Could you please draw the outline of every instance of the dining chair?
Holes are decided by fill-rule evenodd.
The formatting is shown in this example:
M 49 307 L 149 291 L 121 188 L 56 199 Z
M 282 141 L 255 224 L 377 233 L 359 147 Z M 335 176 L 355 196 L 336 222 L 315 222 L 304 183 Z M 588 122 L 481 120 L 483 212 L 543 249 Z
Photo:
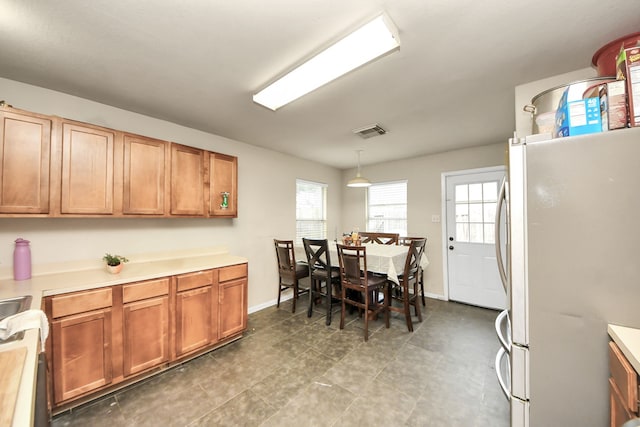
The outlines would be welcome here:
M 374 318 L 380 313 L 384 313 L 386 329 L 390 327 L 388 310 L 390 299 L 389 288 L 386 277 L 374 275 L 367 271 L 366 252 L 366 246 L 348 246 L 337 244 L 337 248 L 340 268 L 340 273 L 342 297 L 342 307 L 340 329 L 344 328 L 345 311 L 347 303 L 364 311 L 364 340 L 368 342 L 368 334 L 369 319 Z M 385 295 L 382 303 L 378 300 L 377 296 L 382 291 Z
M 426 306 L 425 300 L 424 287 L 424 271 L 422 267 L 419 267 L 419 274 L 420 294 L 422 305 Z M 400 236 L 398 243 L 400 245 L 409 246 L 413 240 L 422 239 L 427 239 L 420 237 L 414 237 Z
M 422 322 L 422 318 L 419 300 L 419 279 L 420 267 L 419 263 L 424 251 L 426 243 L 426 238 L 411 239 L 403 273 L 398 276 L 399 282 L 398 286 L 389 280 L 390 286 L 400 288 L 400 292 L 396 293 L 392 291 L 390 293 L 392 299 L 401 301 L 402 307 L 394 306 L 392 302 L 389 306 L 390 311 L 400 312 L 404 314 L 407 326 L 409 331 L 413 332 L 413 326 L 411 314 L 411 306 L 413 306 L 419 321 Z M 408 290 L 412 287 L 412 295 Z
M 340 274 L 337 268 L 332 267 L 327 239 L 311 239 L 303 238 L 303 244 L 310 272 L 310 285 L 309 296 L 308 317 L 312 317 L 313 308 L 316 298 L 325 298 L 327 307 L 326 320 L 326 325 L 330 325 L 332 314 L 332 303 L 334 299 L 339 299 L 341 294 L 340 287 Z
M 309 292 L 309 289 L 300 289 L 299 282 L 301 278 L 309 277 L 309 269 L 307 264 L 302 262 L 296 262 L 295 257 L 293 242 L 292 240 L 280 240 L 274 239 L 279 271 L 279 286 L 277 302 L 277 307 L 280 307 L 281 292 L 292 287 L 293 293 L 292 312 L 295 313 L 297 300 L 300 295 Z
M 398 245 L 399 233 L 369 232 L 360 232 L 362 243 L 373 243 L 391 245 Z

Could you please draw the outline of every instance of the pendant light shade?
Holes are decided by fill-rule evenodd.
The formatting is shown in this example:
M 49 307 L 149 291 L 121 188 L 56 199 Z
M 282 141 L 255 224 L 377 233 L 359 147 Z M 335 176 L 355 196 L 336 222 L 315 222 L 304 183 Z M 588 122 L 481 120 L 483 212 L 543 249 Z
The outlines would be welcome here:
M 357 150 L 357 160 L 358 158 L 357 167 L 357 172 L 356 177 L 348 181 L 347 186 L 355 188 L 360 187 L 367 187 L 371 186 L 371 182 L 367 179 L 361 176 L 360 159 L 360 152 L 363 150 Z

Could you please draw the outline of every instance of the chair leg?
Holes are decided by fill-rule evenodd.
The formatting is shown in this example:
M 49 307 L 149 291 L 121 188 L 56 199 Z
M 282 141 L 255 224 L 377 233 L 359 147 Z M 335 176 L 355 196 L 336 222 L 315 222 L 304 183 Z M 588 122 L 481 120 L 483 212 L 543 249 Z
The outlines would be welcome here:
M 294 281 L 293 292 L 293 298 L 292 309 L 292 313 L 295 313 L 296 307 L 296 302 L 298 298 L 298 281 L 296 280 Z
M 415 311 L 418 318 L 419 322 L 422 322 L 422 317 L 421 313 L 420 304 L 417 298 L 418 298 L 416 293 L 418 289 L 418 283 L 414 284 L 414 292 L 415 296 L 414 303 Z
M 390 311 L 389 307 L 391 302 L 391 282 L 387 282 L 385 285 L 384 292 L 384 301 L 385 321 L 386 328 L 390 328 Z
M 413 328 L 410 309 L 409 299 L 409 295 L 408 291 L 404 292 L 403 303 L 404 311 L 406 322 L 409 332 L 413 332 Z
M 332 293 L 333 285 L 330 278 L 329 277 L 329 281 L 328 281 L 326 286 L 327 298 L 327 309 L 326 320 L 326 324 L 328 327 L 331 323 L 332 311 Z
M 309 319 L 312 315 L 313 307 L 313 301 L 315 289 L 315 281 L 314 279 L 310 279 L 309 299 L 307 316 Z
M 342 287 L 341 294 L 342 298 L 341 305 L 341 310 L 340 329 L 344 329 L 345 311 L 346 288 Z
M 364 296 L 364 338 L 365 342 L 368 341 L 368 333 L 369 311 L 369 292 L 363 292 Z
M 279 308 L 280 304 L 281 295 L 282 289 L 282 283 L 280 278 L 279 282 L 278 287 L 279 288 L 277 302 L 277 308 Z
M 425 302 L 424 289 L 424 272 L 422 268 L 420 268 L 420 293 L 423 307 L 424 306 L 426 306 Z

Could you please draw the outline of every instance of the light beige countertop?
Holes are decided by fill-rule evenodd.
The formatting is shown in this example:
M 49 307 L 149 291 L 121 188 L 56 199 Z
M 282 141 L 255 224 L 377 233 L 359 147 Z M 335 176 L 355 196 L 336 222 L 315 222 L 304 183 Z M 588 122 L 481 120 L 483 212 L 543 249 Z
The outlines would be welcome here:
M 636 371 L 640 373 L 640 329 L 633 328 L 609 324 L 608 327 L 608 332 L 613 341 L 615 342 Z
M 78 270 L 61 271 L 55 272 L 50 270 L 41 274 L 34 273 L 31 279 L 20 281 L 0 278 L 0 299 L 26 295 L 32 295 L 31 309 L 41 309 L 42 296 L 47 296 L 122 284 L 187 273 L 204 269 L 210 269 L 245 263 L 247 259 L 243 257 L 230 255 L 224 247 L 194 250 L 178 251 L 170 253 L 157 254 L 135 257 L 129 257 L 131 261 L 127 263 L 119 274 L 110 274 L 101 263 L 85 263 L 77 266 Z M 0 344 L 0 352 L 23 347 L 28 348 L 19 388 L 18 395 L 12 426 L 17 427 L 33 426 L 33 412 L 35 401 L 37 358 L 40 350 L 39 341 L 39 330 L 26 330 L 23 340 Z

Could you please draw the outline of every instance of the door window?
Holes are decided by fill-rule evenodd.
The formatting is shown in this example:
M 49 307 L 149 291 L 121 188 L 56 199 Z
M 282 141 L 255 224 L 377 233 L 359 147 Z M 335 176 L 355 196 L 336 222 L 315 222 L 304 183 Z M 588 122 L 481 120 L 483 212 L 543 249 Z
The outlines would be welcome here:
M 461 242 L 495 244 L 495 215 L 497 203 L 498 189 L 498 181 L 489 181 L 467 184 L 459 184 L 455 186 L 455 203 L 456 241 Z

